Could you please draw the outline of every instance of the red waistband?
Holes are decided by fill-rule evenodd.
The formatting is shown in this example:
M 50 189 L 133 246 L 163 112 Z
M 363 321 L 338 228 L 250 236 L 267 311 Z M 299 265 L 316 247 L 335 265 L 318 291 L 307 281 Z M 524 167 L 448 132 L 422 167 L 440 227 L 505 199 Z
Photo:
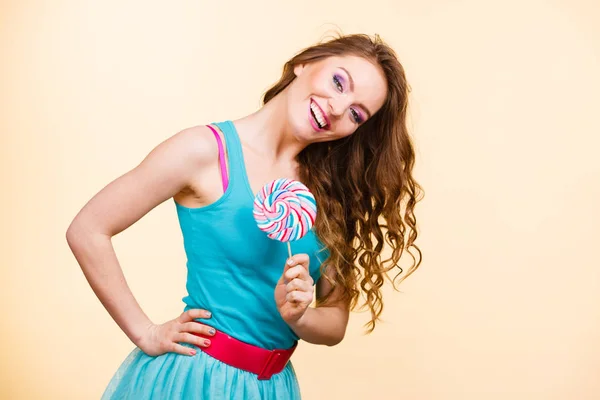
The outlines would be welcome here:
M 290 349 L 281 349 L 269 350 L 243 342 L 224 333 L 217 330 L 215 335 L 211 336 L 207 336 L 200 334 L 195 335 L 209 339 L 212 343 L 207 347 L 199 347 L 202 351 L 228 365 L 256 374 L 259 380 L 268 380 L 273 375 L 283 371 L 297 346 L 297 341 Z

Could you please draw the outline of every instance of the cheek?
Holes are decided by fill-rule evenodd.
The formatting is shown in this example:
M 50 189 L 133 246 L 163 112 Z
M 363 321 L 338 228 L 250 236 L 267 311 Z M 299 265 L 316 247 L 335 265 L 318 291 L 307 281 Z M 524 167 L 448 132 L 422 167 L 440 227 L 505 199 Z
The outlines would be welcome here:
M 355 124 L 348 120 L 346 116 L 344 116 L 344 118 L 337 123 L 336 128 L 335 134 L 341 138 L 344 137 L 348 136 L 355 132 L 356 128 L 357 128 Z
M 311 93 L 319 95 L 323 97 L 327 97 L 331 95 L 333 90 L 333 85 L 330 81 L 330 77 L 328 72 L 324 72 L 320 71 L 308 75 L 306 80 L 306 84 L 308 88 Z

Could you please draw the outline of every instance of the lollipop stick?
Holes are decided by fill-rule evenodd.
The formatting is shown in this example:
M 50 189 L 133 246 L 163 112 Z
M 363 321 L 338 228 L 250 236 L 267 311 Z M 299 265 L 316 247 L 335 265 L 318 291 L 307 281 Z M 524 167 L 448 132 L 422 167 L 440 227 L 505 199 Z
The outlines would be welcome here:
M 289 256 L 290 258 L 292 257 L 291 246 L 289 240 L 287 243 Z

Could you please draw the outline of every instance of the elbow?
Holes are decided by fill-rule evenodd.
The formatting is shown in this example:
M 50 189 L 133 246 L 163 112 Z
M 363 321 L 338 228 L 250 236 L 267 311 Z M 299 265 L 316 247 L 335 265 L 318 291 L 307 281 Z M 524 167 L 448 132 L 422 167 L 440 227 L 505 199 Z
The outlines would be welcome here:
M 65 234 L 65 238 L 70 248 L 73 249 L 76 245 L 80 236 L 81 235 L 77 232 L 79 231 L 75 222 L 72 222 L 68 228 Z
M 65 238 L 70 249 L 73 251 L 76 249 L 81 247 L 85 242 L 89 240 L 91 232 L 80 222 L 76 218 L 70 225 L 67 230 L 65 234 Z
M 68 228 L 65 235 L 65 238 L 69 247 L 72 247 L 75 242 L 77 236 L 73 227 L 73 224 L 71 224 Z
M 337 345 L 341 343 L 343 341 L 345 334 L 345 332 L 341 332 L 340 334 L 337 334 L 333 336 L 325 343 L 328 347 L 332 347 Z
M 328 338 L 326 345 L 330 347 L 336 346 L 342 342 L 345 336 L 347 329 L 349 317 L 349 312 L 344 312 L 339 322 L 334 324 L 332 327 L 331 332 Z

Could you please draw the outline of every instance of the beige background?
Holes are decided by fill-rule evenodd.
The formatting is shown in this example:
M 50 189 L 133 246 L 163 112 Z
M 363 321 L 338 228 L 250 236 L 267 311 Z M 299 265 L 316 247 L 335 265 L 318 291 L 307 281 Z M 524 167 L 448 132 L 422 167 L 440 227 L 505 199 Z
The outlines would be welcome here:
M 278 78 L 284 60 L 337 26 L 345 32 L 379 33 L 398 51 L 412 86 L 411 125 L 418 151 L 416 177 L 428 192 L 417 210 L 424 261 L 420 269 L 402 285 L 401 294 L 386 290 L 384 321 L 370 337 L 361 333 L 366 314 L 353 314 L 346 341 L 332 349 L 302 344 L 293 359 L 305 399 L 599 399 L 600 393 L 600 265 L 597 254 L 600 220 L 599 110 L 600 106 L 600 7 L 596 1 L 433 1 L 234 1 L 123 2 L 118 1 L 2 1 L 0 8 L 0 109 L 2 200 L 1 249 L 0 399 L 96 399 L 132 345 L 95 298 L 63 239 L 69 222 L 88 199 L 110 181 L 136 165 L 155 145 L 184 127 L 242 116 L 255 110 L 265 89 Z M 148 314 L 158 323 L 175 317 L 183 307 L 185 260 L 174 207 L 170 200 L 113 240 L 131 287 Z

